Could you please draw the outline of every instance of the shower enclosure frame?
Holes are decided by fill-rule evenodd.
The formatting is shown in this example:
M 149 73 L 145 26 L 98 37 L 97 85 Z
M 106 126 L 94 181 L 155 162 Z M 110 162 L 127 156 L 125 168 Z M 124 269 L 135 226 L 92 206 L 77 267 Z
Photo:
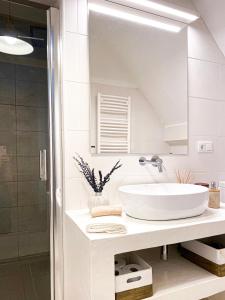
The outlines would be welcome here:
M 63 184 L 62 145 L 62 137 L 61 96 L 61 74 L 60 51 L 61 47 L 60 38 L 60 14 L 57 8 L 50 7 L 47 11 L 47 29 L 48 33 L 47 48 L 48 72 L 48 101 L 49 137 L 49 160 L 48 164 L 49 174 L 48 174 L 50 198 L 50 263 L 51 267 L 50 271 L 51 275 L 51 300 L 63 300 L 63 221 Z

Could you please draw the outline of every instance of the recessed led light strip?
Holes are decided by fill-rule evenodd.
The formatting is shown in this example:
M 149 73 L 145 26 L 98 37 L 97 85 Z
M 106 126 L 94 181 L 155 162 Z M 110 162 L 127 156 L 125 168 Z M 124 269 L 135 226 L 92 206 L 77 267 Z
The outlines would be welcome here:
M 184 26 L 180 25 L 179 23 L 174 21 L 175 22 L 168 21 L 162 22 L 163 18 L 149 14 L 144 14 L 145 16 L 147 15 L 147 17 L 142 17 L 143 13 L 135 11 L 131 9 L 118 5 L 114 4 L 110 4 L 105 1 L 90 1 L 88 6 L 90 11 L 106 15 L 120 19 L 148 26 L 157 28 L 163 30 L 172 32 L 176 33 L 181 31 L 181 30 Z
M 121 4 L 127 6 L 133 5 L 133 8 L 142 9 L 147 9 L 148 12 L 153 13 L 179 21 L 190 23 L 198 19 L 200 17 L 191 11 L 177 6 L 172 4 L 170 5 L 167 3 L 161 0 L 154 1 L 146 0 L 107 0 L 105 1 L 110 1 Z

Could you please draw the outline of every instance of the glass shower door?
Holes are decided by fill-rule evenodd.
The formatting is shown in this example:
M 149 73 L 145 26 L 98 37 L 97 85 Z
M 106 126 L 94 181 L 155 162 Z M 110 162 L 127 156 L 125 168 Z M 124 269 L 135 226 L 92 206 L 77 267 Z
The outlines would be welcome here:
M 48 182 L 45 177 L 40 178 L 40 151 L 44 149 L 48 150 L 49 137 L 48 126 L 48 89 L 47 54 L 47 15 L 45 10 L 17 4 L 9 1 L 0 1 L 0 30 L 2 35 L 8 34 L 9 23 L 14 32 L 33 47 L 33 52 L 27 55 L 14 55 L 0 52 L 0 276 L 1 280 L 0 289 L 0 299 L 9 300 L 50 300 L 50 218 Z

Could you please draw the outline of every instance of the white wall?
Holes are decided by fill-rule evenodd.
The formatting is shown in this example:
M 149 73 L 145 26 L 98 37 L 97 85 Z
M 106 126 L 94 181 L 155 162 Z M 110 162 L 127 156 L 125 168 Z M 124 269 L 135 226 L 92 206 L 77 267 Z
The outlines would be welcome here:
M 63 0 L 62 20 L 63 48 L 63 104 L 64 126 L 64 162 L 65 196 L 65 209 L 79 209 L 86 206 L 88 194 L 82 177 L 76 168 L 72 156 L 78 151 L 91 165 L 104 171 L 108 170 L 117 160 L 121 159 L 123 166 L 113 177 L 109 183 L 106 191 L 112 203 L 117 202 L 117 186 L 126 183 L 140 182 L 167 181 L 174 180 L 174 169 L 179 168 L 191 168 L 194 181 L 207 181 L 225 179 L 225 93 L 225 60 L 202 21 L 198 21 L 189 28 L 189 59 L 188 63 L 189 71 L 189 155 L 182 157 L 163 157 L 166 170 L 161 174 L 151 167 L 147 168 L 140 167 L 138 163 L 139 156 L 131 156 L 117 157 L 113 156 L 101 157 L 91 157 L 89 150 L 89 87 L 88 64 L 88 43 L 86 14 L 86 0 Z M 69 293 L 73 288 L 71 280 L 67 280 L 69 275 L 68 269 L 73 269 L 72 258 L 67 255 L 66 240 L 71 238 L 65 227 L 64 237 L 65 241 L 65 300 L 73 299 Z M 214 141 L 214 154 L 197 154 L 196 149 L 196 141 L 204 139 Z
M 223 0 L 213 0 L 215 1 L 207 0 L 193 0 L 193 2 L 196 7 L 200 13 L 205 22 L 206 22 L 207 26 L 215 39 L 223 54 L 225 54 L 225 33 L 224 35 L 225 21 L 224 15 L 225 7 L 225 1 Z

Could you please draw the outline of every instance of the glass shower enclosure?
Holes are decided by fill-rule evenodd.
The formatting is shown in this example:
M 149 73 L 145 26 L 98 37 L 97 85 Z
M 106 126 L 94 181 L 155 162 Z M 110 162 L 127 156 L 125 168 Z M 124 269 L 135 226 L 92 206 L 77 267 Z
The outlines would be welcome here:
M 60 167 L 60 162 L 55 161 L 57 156 L 53 154 L 56 142 L 60 144 L 60 136 L 55 125 L 59 126 L 59 120 L 56 116 L 58 112 L 54 102 L 59 92 L 52 77 L 55 70 L 56 53 L 51 48 L 56 42 L 56 32 L 51 30 L 57 23 L 57 12 L 15 3 L 10 1 L 0 0 L 0 36 L 15 36 L 32 46 L 32 53 L 20 55 L 5 52 L 0 43 L 0 300 L 47 300 L 54 299 L 55 281 L 54 267 L 55 251 L 54 229 L 58 226 L 54 224 L 53 219 L 58 210 L 53 204 L 55 192 L 58 187 L 57 183 L 61 178 L 53 175 Z M 51 267 L 50 264 L 50 252 L 51 254 Z

